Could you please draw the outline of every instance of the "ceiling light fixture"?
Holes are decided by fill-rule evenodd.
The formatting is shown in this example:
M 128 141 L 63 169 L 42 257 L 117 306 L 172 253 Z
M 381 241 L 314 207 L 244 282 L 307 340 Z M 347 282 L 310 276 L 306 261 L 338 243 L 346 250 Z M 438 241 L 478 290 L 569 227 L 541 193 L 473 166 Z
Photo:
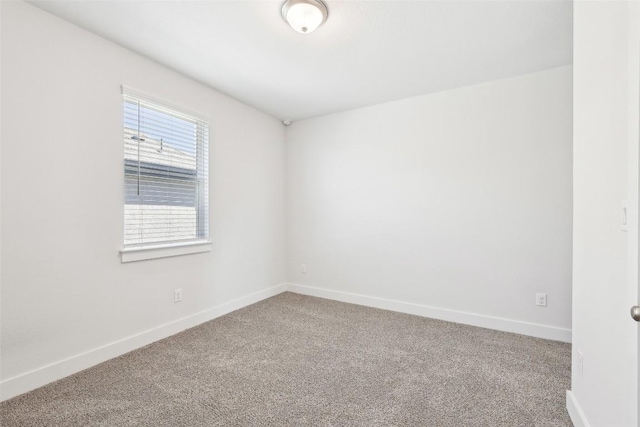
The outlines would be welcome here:
M 305 34 L 313 31 L 319 27 L 327 18 L 328 14 L 328 10 L 325 4 L 320 0 L 287 0 L 282 7 L 282 18 L 296 31 Z

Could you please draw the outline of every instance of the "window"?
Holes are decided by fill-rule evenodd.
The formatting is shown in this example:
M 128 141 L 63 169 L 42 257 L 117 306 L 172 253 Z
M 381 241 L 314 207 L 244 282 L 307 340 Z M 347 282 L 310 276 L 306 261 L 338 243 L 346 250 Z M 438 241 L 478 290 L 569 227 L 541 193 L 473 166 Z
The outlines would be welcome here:
M 208 242 L 208 123 L 205 119 L 123 88 L 124 102 L 124 179 L 125 184 L 124 217 L 124 238 L 123 263 L 127 253 L 142 249 L 153 249 L 196 245 Z M 164 256 L 181 254 L 176 252 Z M 148 259 L 144 257 L 129 260 Z

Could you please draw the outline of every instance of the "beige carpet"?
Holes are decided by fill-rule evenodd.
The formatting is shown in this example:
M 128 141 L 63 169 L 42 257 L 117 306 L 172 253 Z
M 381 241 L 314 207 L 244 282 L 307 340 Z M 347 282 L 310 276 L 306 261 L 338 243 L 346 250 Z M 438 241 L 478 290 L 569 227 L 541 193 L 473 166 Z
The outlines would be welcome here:
M 562 343 L 456 324 L 289 293 L 284 293 L 0 404 L 1 427 L 22 426 L 519 426 L 571 426 L 565 407 L 565 392 L 570 386 L 570 345 Z

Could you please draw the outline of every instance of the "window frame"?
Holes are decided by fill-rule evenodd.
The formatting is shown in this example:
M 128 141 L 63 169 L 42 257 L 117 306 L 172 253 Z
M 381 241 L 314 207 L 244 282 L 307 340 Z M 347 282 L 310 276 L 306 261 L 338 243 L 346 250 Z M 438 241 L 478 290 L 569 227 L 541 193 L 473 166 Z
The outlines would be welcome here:
M 208 117 L 202 115 L 131 89 L 123 85 L 121 103 L 123 120 L 121 124 L 123 131 L 127 129 L 124 117 L 125 102 L 133 100 L 138 101 L 140 106 L 144 104 L 159 112 L 165 111 L 169 114 L 178 117 L 183 117 L 187 120 L 196 123 L 196 133 L 204 133 L 196 138 L 195 154 L 196 170 L 194 182 L 196 186 L 204 182 L 204 188 L 196 191 L 195 196 L 197 200 L 195 204 L 196 214 L 196 238 L 190 239 L 157 241 L 137 244 L 125 244 L 126 221 L 124 210 L 127 204 L 126 187 L 127 172 L 129 160 L 124 156 L 122 164 L 123 190 L 123 220 L 122 247 L 120 251 L 122 263 L 212 251 L 212 246 L 209 231 L 209 187 L 210 179 L 209 168 L 208 159 L 210 140 L 209 133 L 210 121 Z M 199 178 L 197 173 L 204 170 L 205 178 Z

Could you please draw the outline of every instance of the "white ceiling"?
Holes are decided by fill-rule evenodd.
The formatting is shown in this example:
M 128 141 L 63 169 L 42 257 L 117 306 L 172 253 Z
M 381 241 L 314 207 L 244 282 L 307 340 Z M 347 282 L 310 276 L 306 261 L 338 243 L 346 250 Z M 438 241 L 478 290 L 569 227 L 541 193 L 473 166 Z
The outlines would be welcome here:
M 572 2 L 563 0 L 453 1 L 347 1 L 325 0 L 329 10 L 327 22 L 313 33 L 304 35 L 295 32 L 282 19 L 280 13 L 282 1 L 261 0 L 251 1 L 98 1 L 94 0 L 70 1 L 47 0 L 30 2 L 37 6 L 281 119 L 295 120 L 523 74 L 572 63 Z

